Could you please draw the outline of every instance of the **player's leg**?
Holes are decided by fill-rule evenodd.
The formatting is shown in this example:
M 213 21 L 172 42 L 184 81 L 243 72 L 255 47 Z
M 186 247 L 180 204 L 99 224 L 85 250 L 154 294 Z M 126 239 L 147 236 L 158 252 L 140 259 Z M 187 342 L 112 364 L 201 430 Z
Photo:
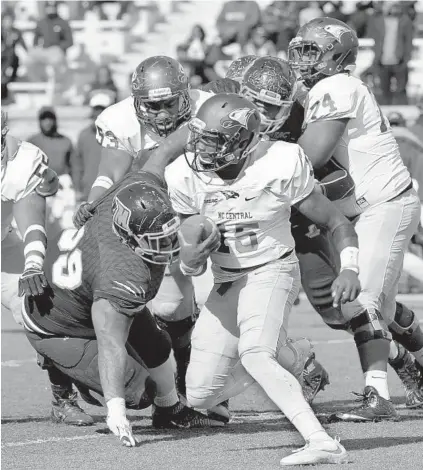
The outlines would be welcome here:
M 152 301 L 150 306 L 152 313 L 156 316 L 159 326 L 167 332 L 171 338 L 173 350 L 177 367 L 177 387 L 180 394 L 185 395 L 186 390 L 185 381 L 186 371 L 188 366 L 191 348 L 191 335 L 198 313 L 196 304 L 192 279 L 183 275 L 179 268 L 179 263 L 173 263 L 166 271 L 161 285 L 156 297 Z
M 316 417 L 303 395 L 301 385 L 294 375 L 298 366 L 298 355 L 294 353 L 288 342 L 287 331 L 289 316 L 300 287 L 300 276 L 299 265 L 295 254 L 291 254 L 288 258 L 270 263 L 256 270 L 248 276 L 247 284 L 240 294 L 238 309 L 238 322 L 240 337 L 238 348 L 241 362 L 247 371 L 258 383 L 266 393 L 298 430 L 306 442 L 306 446 L 293 455 L 282 459 L 282 465 L 303 463 L 340 463 L 346 460 L 346 450 L 328 435 Z
M 394 318 L 395 308 L 386 307 L 385 300 L 396 295 L 399 276 L 405 251 L 417 225 L 419 204 L 414 192 L 411 191 L 389 202 L 367 209 L 358 219 L 355 226 L 358 235 L 360 248 L 359 262 L 362 291 L 356 301 L 342 305 L 342 310 L 351 327 L 357 347 L 365 380 L 365 386 L 362 405 L 350 412 L 337 415 L 342 419 L 363 421 L 385 419 L 397 419 L 397 415 L 390 399 L 387 381 L 387 366 L 390 349 L 391 334 L 388 329 Z
M 152 421 L 153 426 L 157 428 L 190 427 L 199 427 L 220 426 L 224 423 L 214 421 L 206 416 L 187 407 L 180 401 L 176 388 L 174 366 L 171 356 L 171 340 L 167 332 L 160 328 L 149 310 L 145 308 L 143 312 L 136 316 L 133 322 L 129 333 L 127 346 L 129 354 L 146 367 L 154 386 L 154 394 L 151 398 L 154 403 Z

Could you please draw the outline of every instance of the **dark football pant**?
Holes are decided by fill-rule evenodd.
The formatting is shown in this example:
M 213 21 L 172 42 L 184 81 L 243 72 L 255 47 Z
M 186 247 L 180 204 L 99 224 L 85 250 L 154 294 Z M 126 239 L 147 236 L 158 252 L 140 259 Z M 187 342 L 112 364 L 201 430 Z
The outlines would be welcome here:
M 169 358 L 171 347 L 169 335 L 158 327 L 150 312 L 146 310 L 135 317 L 130 329 L 127 345 L 128 356 L 125 374 L 125 396 L 127 407 L 137 408 L 142 402 L 146 379 L 149 375 L 148 368 L 154 368 L 160 366 Z M 50 360 L 56 368 L 72 379 L 74 383 L 97 393 L 103 396 L 98 365 L 98 348 L 96 339 L 71 337 L 51 336 L 45 336 L 26 330 L 27 338 L 36 351 L 42 356 Z

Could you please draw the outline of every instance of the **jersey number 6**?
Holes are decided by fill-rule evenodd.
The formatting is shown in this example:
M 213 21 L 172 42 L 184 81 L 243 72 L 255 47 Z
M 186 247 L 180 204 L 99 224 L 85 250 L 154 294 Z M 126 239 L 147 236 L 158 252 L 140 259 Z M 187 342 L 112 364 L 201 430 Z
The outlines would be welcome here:
M 58 245 L 60 252 L 64 252 L 57 259 L 53 265 L 52 270 L 52 279 L 54 284 L 63 289 L 73 290 L 80 286 L 82 281 L 82 254 L 80 250 L 76 248 L 84 233 L 84 226 L 80 230 L 74 229 L 66 229 L 62 234 L 59 240 Z
M 228 242 L 230 240 L 235 240 L 235 248 L 238 253 L 244 253 L 258 250 L 258 243 L 257 234 L 252 230 L 260 228 L 258 223 L 242 223 L 242 222 L 228 228 L 229 227 L 220 226 L 221 238 L 221 245 L 217 251 L 223 253 L 230 253 L 230 250 Z

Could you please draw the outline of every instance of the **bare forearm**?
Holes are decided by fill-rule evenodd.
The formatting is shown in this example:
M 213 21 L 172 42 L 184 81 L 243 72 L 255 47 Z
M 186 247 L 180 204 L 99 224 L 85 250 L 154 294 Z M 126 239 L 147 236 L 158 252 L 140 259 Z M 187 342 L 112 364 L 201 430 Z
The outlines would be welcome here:
M 109 340 L 104 339 L 98 343 L 99 352 L 98 359 L 99 370 L 103 393 L 106 402 L 111 399 L 117 397 L 125 397 L 125 389 L 124 385 L 127 356 L 125 345 L 118 344 L 114 339 L 110 338 Z

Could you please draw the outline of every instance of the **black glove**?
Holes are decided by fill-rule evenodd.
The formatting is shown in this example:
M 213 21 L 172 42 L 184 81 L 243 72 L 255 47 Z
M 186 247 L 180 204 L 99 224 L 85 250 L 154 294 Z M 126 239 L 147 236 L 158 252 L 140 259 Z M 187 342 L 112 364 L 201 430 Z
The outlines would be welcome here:
M 92 217 L 91 206 L 92 205 L 88 202 L 82 202 L 78 207 L 73 217 L 73 223 L 76 228 L 79 229 Z
M 48 287 L 48 283 L 45 275 L 41 267 L 34 266 L 26 269 L 22 274 L 19 279 L 19 295 L 20 297 L 24 295 L 35 296 L 43 294 L 46 287 Z

